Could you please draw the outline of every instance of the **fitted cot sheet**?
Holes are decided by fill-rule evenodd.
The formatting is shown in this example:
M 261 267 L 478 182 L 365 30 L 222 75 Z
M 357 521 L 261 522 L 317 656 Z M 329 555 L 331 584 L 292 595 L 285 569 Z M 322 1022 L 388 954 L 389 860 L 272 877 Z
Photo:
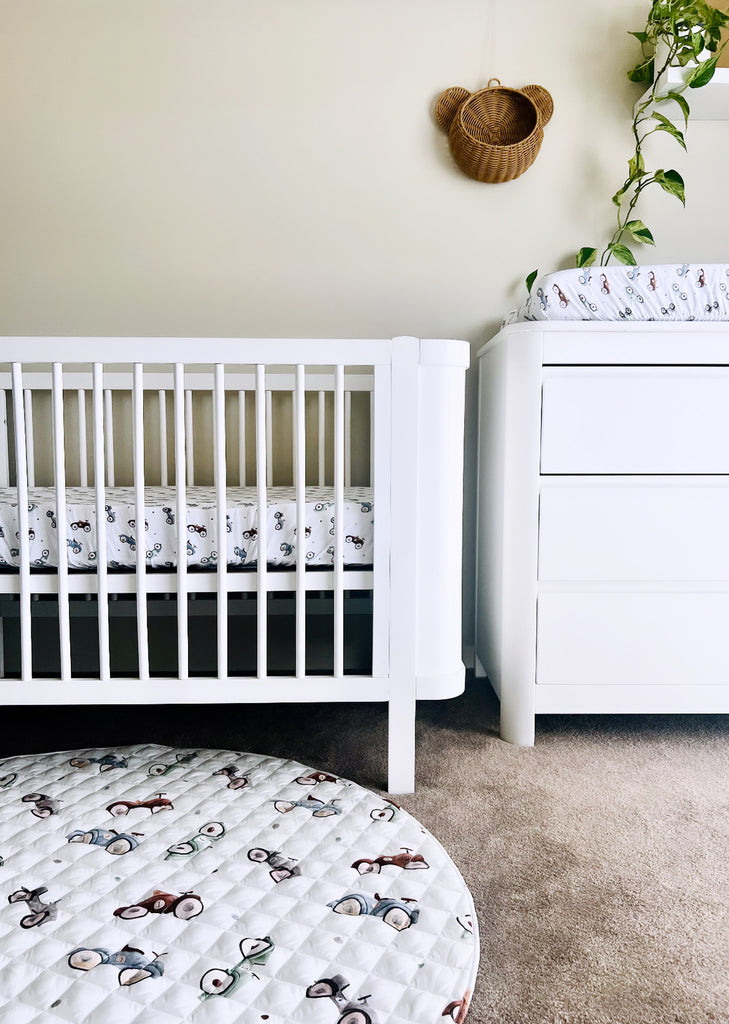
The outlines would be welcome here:
M 145 508 L 144 541 L 148 568 L 171 568 L 177 566 L 176 488 L 154 486 L 145 488 Z M 135 568 L 140 531 L 137 527 L 134 487 L 114 487 L 105 489 L 107 560 L 109 568 Z M 256 487 L 228 487 L 227 492 L 226 558 L 228 566 L 252 566 L 258 562 L 258 503 Z M 65 543 L 69 568 L 86 569 L 95 568 L 97 556 L 95 497 L 94 488 L 69 487 L 66 491 Z M 212 567 L 218 562 L 220 549 L 216 528 L 216 488 L 200 486 L 187 488 L 187 563 L 189 567 Z M 272 487 L 267 489 L 267 564 L 274 566 L 296 565 L 296 491 L 294 487 Z M 33 487 L 28 493 L 30 554 L 31 568 L 58 567 L 59 530 L 54 488 Z M 305 550 L 307 566 L 331 566 L 334 558 L 335 504 L 333 487 L 307 487 L 306 492 L 306 527 Z M 345 487 L 343 509 L 345 546 L 344 563 L 355 566 L 373 563 L 373 493 L 371 488 Z M 0 568 L 19 567 L 17 491 L 13 488 L 0 488 Z
M 647 266 L 610 266 L 566 270 L 537 278 L 528 298 L 504 319 L 503 326 L 520 321 L 550 320 L 641 321 L 729 321 L 729 264 L 670 264 Z

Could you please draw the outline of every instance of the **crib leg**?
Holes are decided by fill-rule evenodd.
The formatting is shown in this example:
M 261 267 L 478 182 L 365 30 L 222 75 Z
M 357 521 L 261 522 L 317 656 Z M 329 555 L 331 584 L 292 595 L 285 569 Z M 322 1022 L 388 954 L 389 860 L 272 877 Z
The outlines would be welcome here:
M 403 794 L 415 792 L 415 719 L 416 715 L 415 684 L 414 679 L 411 685 L 402 689 L 410 692 L 399 692 L 390 697 L 388 705 L 388 792 L 392 794 Z

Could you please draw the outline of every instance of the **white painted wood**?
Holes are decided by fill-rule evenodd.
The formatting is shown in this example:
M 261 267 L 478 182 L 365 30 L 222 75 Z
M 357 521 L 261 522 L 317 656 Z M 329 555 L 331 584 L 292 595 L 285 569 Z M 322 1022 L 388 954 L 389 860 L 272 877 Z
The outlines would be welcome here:
M 390 568 L 390 669 L 391 687 L 388 706 L 388 788 L 391 793 L 411 793 L 415 786 L 416 644 L 418 585 L 415 530 L 410 518 L 396 514 L 397 510 L 406 508 L 406 495 L 418 494 L 418 463 L 408 442 L 408 424 L 418 423 L 419 375 L 419 344 L 416 338 L 398 338 L 393 341 L 392 365 L 391 452 L 391 481 L 392 517 L 390 525 L 392 550 L 398 553 Z
M 110 644 L 109 629 L 106 519 L 104 475 L 105 448 L 104 425 L 104 409 L 103 366 L 99 363 L 93 363 L 93 378 L 92 406 L 93 412 L 94 474 L 97 560 L 96 569 L 98 631 L 100 666 L 100 681 L 107 681 L 110 677 Z
M 217 672 L 219 677 L 224 678 L 228 676 L 228 622 L 227 605 L 228 601 L 227 580 L 227 515 L 226 444 L 225 415 L 224 365 L 219 363 L 215 365 L 214 428 L 214 450 L 216 501 L 216 527 L 218 555 L 216 569 L 217 577 Z
M 58 589 L 58 610 L 61 681 L 68 681 L 72 676 L 68 576 L 67 520 L 65 458 L 64 408 L 63 377 L 62 364 L 53 363 L 52 411 L 54 470 L 58 557 L 57 575 Z M 85 456 L 86 448 L 79 436 L 79 452 Z
M 139 678 L 143 680 L 149 680 L 148 624 L 147 607 L 146 562 L 145 510 L 144 491 L 145 482 L 144 465 L 144 435 L 143 364 L 138 362 L 133 366 L 133 448 L 135 504 L 136 572 L 135 571 L 136 593 L 138 664 Z
M 158 391 L 159 442 L 160 483 L 162 487 L 168 485 L 168 462 L 167 429 L 166 390 L 160 389 Z
M 729 445 L 724 441 L 729 434 L 729 367 L 555 368 L 544 370 L 541 473 L 729 473 Z
M 345 414 L 344 391 L 344 367 L 340 364 L 335 367 L 334 451 L 334 544 L 333 561 L 335 578 L 334 597 L 334 677 L 340 679 L 344 673 L 344 489 L 345 467 Z
M 29 389 L 25 389 L 24 394 L 25 431 L 26 439 L 26 454 L 27 476 L 29 486 L 35 486 L 35 448 L 34 433 L 33 410 L 33 392 Z
M 324 486 L 326 482 L 326 475 L 325 471 L 326 461 L 326 432 L 325 391 L 320 389 L 318 393 L 318 482 L 319 486 Z
M 306 433 L 305 404 L 306 394 L 305 367 L 300 363 L 296 368 L 297 384 L 295 395 L 293 429 L 295 451 L 294 466 L 294 479 L 296 490 L 296 673 L 297 678 L 302 679 L 306 673 L 306 535 Z
M 195 482 L 194 438 L 193 431 L 193 391 L 188 389 L 185 393 L 185 429 L 186 439 L 187 467 L 186 472 L 188 486 L 194 486 Z
M 78 449 L 79 471 L 79 485 L 83 487 L 88 486 L 88 453 L 86 419 L 86 391 L 82 388 L 78 388 L 77 394 Z
M 718 593 L 649 591 L 645 592 L 624 589 L 614 592 L 540 592 L 538 605 L 537 656 L 537 685 L 691 685 L 695 683 L 726 686 L 729 678 L 729 646 L 726 642 L 729 607 L 729 593 Z
M 111 388 L 104 391 L 105 423 L 106 428 L 105 432 L 106 448 L 105 446 L 106 460 L 106 473 L 107 485 L 111 487 L 115 486 L 114 434 L 113 403 L 113 398 Z
M 693 682 L 689 685 L 648 684 L 568 685 L 541 685 L 536 688 L 536 714 L 706 714 L 729 713 L 729 689 L 724 685 L 707 685 Z
M 374 518 L 373 596 L 373 637 L 372 666 L 373 676 L 389 676 L 390 609 L 391 605 L 390 582 L 390 554 L 391 548 L 390 525 L 392 521 L 390 485 L 391 481 L 390 439 L 392 435 L 391 426 L 391 371 L 389 366 L 378 366 L 373 369 L 374 380 L 371 418 L 372 456 L 372 485 L 374 493 L 374 507 L 377 513 Z
M 25 682 L 32 678 L 31 590 L 29 555 L 28 526 L 28 475 L 22 366 L 16 362 L 11 365 L 15 436 L 16 480 L 19 542 L 19 580 L 21 643 L 21 679 Z
M 351 487 L 352 438 L 352 416 L 351 399 L 352 395 L 350 390 L 346 390 L 344 394 L 344 487 Z
M 543 478 L 540 499 L 539 544 L 539 577 L 541 581 L 729 581 L 729 477 L 607 477 L 565 477 Z
M 374 456 L 375 452 L 374 437 L 374 410 L 375 406 L 374 399 L 374 387 L 369 396 L 369 479 L 368 484 L 373 487 L 374 475 Z
M 3 388 L 0 392 L 0 487 L 5 487 L 9 486 L 9 448 L 8 443 L 7 400 L 6 390 Z
M 273 471 L 273 423 L 272 400 L 272 393 L 269 387 L 266 391 L 266 486 L 274 486 Z
M 174 375 L 175 472 L 176 500 L 175 510 L 178 555 L 176 581 L 177 599 L 178 672 L 180 680 L 187 680 L 189 672 L 188 607 L 187 540 L 186 454 L 186 444 L 191 445 L 191 439 L 186 438 L 185 382 L 184 365 L 176 362 Z
M 246 464 L 246 390 L 238 390 L 238 440 L 239 462 L 239 486 L 246 486 L 247 477 Z
M 266 399 L 266 364 L 258 364 L 256 371 L 255 413 L 256 417 L 256 455 L 257 517 L 257 600 L 257 674 L 259 678 L 266 678 L 268 674 L 267 651 L 268 634 L 267 625 L 267 610 L 268 576 L 265 554 L 267 547 L 267 456 Z

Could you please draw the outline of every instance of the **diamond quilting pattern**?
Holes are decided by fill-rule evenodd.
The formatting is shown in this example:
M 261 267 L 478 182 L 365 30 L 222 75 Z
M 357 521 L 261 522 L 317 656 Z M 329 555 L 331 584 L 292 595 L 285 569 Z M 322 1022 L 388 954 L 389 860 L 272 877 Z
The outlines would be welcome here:
M 478 935 L 472 899 L 458 870 L 434 837 L 395 804 L 352 783 L 290 761 L 233 751 L 140 745 L 113 750 L 86 750 L 8 758 L 0 764 L 0 1024 L 197 1024 L 214 1020 L 223 1024 L 339 1024 L 427 1024 L 443 1018 L 464 1022 L 478 963 Z

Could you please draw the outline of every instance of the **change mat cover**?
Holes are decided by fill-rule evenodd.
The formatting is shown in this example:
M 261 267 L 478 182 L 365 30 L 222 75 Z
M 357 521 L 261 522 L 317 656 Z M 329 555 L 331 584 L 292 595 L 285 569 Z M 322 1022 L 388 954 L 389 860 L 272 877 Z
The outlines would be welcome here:
M 472 898 L 457 868 L 437 841 L 399 806 L 358 786 L 291 761 L 213 749 L 181 750 L 151 744 L 107 750 L 88 750 L 10 757 L 0 763 L 0 1018 L 3 1024 L 176 1024 L 214 1021 L 234 1024 L 431 1024 L 444 1018 L 464 1022 L 477 969 L 479 944 Z

